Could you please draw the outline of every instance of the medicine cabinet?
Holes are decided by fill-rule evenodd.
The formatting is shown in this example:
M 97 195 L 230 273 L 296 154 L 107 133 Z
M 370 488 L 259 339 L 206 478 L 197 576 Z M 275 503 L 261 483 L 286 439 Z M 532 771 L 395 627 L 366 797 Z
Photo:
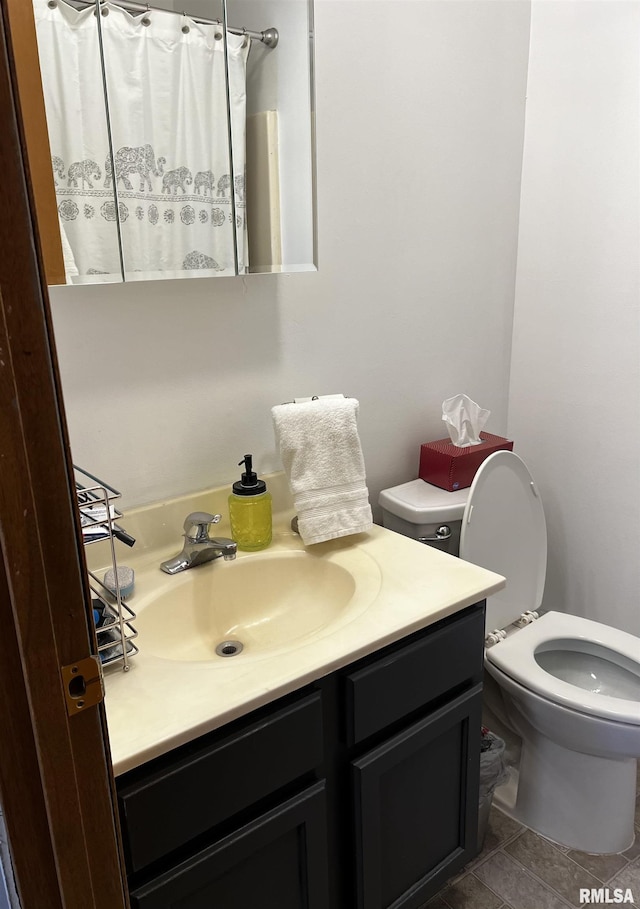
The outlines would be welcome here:
M 150 5 L 122 0 L 10 0 L 11 16 L 22 20 L 18 72 L 28 152 L 49 284 L 84 284 L 315 270 L 313 0 L 156 0 Z M 42 135 L 46 129 L 48 148 L 43 150 Z M 32 69 L 41 74 L 36 84 Z

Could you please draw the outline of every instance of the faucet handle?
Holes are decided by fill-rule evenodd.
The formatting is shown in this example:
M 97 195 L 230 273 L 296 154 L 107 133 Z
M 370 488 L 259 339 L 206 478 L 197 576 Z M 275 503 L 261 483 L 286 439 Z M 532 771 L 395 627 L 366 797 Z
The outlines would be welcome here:
M 209 538 L 208 528 L 212 524 L 217 524 L 221 519 L 221 514 L 212 515 L 206 512 L 195 512 L 189 514 L 185 520 L 184 524 L 185 536 L 192 542 L 206 542 Z

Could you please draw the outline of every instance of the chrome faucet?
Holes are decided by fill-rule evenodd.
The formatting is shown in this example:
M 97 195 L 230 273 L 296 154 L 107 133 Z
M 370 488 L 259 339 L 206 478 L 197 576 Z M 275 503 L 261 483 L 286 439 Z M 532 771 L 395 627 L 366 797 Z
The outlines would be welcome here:
M 160 567 L 165 572 L 172 575 L 208 562 L 223 556 L 225 560 L 232 560 L 236 558 L 237 544 L 229 538 L 209 538 L 209 526 L 220 522 L 221 514 L 213 515 L 203 512 L 196 512 L 188 515 L 184 523 L 184 537 L 185 541 L 183 549 L 177 556 L 161 563 Z

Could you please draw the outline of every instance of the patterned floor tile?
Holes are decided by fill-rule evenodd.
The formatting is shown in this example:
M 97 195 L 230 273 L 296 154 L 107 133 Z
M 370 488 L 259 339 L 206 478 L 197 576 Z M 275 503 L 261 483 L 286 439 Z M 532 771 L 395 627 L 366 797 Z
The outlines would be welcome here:
M 444 895 L 447 905 L 452 909 L 498 909 L 502 904 L 502 899 L 481 882 L 473 873 L 468 873 L 454 884 L 448 887 Z
M 566 855 L 571 859 L 604 883 L 608 882 L 612 877 L 625 867 L 628 861 L 633 857 L 626 854 L 597 855 L 581 852 L 574 850 L 570 850 Z
M 592 889 L 602 887 L 602 882 L 582 867 L 572 861 L 569 857 L 546 840 L 530 830 L 526 831 L 506 846 L 505 851 L 567 901 L 576 907 L 580 905 L 580 888 Z
M 508 855 L 501 851 L 491 856 L 475 869 L 474 873 L 492 890 L 501 896 L 514 909 L 565 909 L 569 904 L 546 886 Z
M 640 906 L 640 859 L 630 863 L 609 882 L 609 888 L 619 888 L 626 891 L 627 889 L 631 890 L 634 900 L 634 906 Z M 626 902 L 625 906 L 630 905 Z

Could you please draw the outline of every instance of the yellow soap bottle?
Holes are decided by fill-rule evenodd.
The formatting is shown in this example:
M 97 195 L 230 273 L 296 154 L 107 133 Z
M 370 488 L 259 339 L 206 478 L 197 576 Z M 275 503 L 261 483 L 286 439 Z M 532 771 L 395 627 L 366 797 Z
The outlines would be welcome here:
M 247 453 L 238 466 L 245 464 L 245 469 L 240 480 L 235 482 L 228 500 L 232 539 L 236 542 L 238 549 L 245 551 L 257 551 L 265 548 L 272 542 L 272 497 L 265 484 L 252 469 L 252 455 Z

